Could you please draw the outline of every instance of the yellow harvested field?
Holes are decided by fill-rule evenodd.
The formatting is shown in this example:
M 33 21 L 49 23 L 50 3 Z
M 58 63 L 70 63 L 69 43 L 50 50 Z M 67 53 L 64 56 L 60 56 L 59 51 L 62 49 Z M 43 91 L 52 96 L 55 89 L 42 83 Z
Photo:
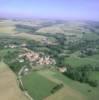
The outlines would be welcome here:
M 37 29 L 38 34 L 39 32 L 42 33 L 64 33 L 64 31 L 61 27 L 57 26 L 52 26 L 50 27 L 45 27 L 38 30 Z
M 24 93 L 20 90 L 17 83 L 16 76 L 10 69 L 7 65 L 2 62 L 0 62 L 0 100 L 27 100 L 27 97 L 25 97 Z
M 9 34 L 14 33 L 15 33 L 15 29 L 14 31 L 15 27 L 11 26 L 7 26 L 9 27 L 0 27 L 0 33 L 11 33 Z
M 81 94 L 71 88 L 67 86 L 64 87 L 52 95 L 44 99 L 45 100 L 86 100 Z
M 7 33 L 12 34 L 10 33 L 15 33 L 15 29 L 14 24 L 12 21 L 4 21 L 0 22 L 0 33 Z
M 13 36 L 15 36 L 19 37 L 32 39 L 38 41 L 43 41 L 41 40 L 45 39 L 47 38 L 45 36 L 37 35 L 30 34 L 26 33 L 21 33 L 19 34 L 13 34 Z

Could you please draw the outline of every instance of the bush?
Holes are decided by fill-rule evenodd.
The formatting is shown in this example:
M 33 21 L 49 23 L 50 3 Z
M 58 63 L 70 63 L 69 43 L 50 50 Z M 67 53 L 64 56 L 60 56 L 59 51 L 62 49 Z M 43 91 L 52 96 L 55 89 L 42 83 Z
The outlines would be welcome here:
M 64 86 L 62 85 L 64 84 L 59 84 L 57 85 L 52 89 L 51 93 L 55 93 L 57 91 Z
M 99 86 L 98 85 L 98 81 L 97 80 L 93 81 L 94 80 L 88 82 L 90 86 L 95 87 Z

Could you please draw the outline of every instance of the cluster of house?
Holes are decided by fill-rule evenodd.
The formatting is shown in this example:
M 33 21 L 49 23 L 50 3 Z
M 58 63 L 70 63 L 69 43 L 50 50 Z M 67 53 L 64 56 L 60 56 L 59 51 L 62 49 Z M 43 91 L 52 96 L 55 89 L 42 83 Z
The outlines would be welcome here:
M 58 71 L 62 73 L 66 72 L 67 70 L 67 68 L 65 67 L 61 67 L 57 69 L 59 70 Z
M 13 44 L 8 44 L 10 45 L 5 45 L 4 48 L 16 48 L 17 46 Z
M 10 45 L 5 45 L 4 48 L 13 48 L 11 49 L 16 48 L 18 47 L 18 45 L 12 44 L 8 44 Z M 26 47 L 27 44 L 24 43 L 20 45 L 20 47 Z
M 37 64 L 44 65 L 55 64 L 56 63 L 54 59 L 49 56 L 44 55 L 30 50 L 26 49 L 25 48 L 25 53 L 19 55 L 19 58 L 25 57 L 26 58 L 31 62 L 35 62 Z

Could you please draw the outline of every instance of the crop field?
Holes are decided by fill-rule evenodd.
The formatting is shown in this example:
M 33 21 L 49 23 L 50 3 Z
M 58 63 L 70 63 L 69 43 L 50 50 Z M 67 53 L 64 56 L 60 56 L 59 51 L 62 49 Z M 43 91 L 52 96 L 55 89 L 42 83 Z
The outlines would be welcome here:
M 0 23 L 0 33 L 2 33 L 2 35 L 5 34 L 14 34 L 15 33 L 15 29 L 14 24 L 12 21 L 3 21 L 1 22 Z
M 1 33 L 14 33 L 14 27 L 1 27 L 0 30 Z
M 85 100 L 81 95 L 69 87 L 67 86 L 63 88 L 54 94 L 44 99 L 45 100 Z
M 13 37 L 20 38 L 21 37 L 22 38 L 29 39 L 37 41 L 41 41 L 40 42 L 43 40 L 47 40 L 49 38 L 49 41 L 52 42 L 56 40 L 53 38 L 46 37 L 46 36 L 34 34 L 34 32 L 31 32 L 31 35 L 29 31 L 30 31 L 30 30 L 26 28 L 24 29 L 15 28 L 17 27 L 14 25 L 19 24 L 19 25 L 22 24 L 24 25 L 22 26 L 26 25 L 26 24 L 24 21 L 23 23 L 20 21 L 21 22 L 7 21 L 3 21 L 1 22 L 0 23 L 0 36 L 4 36 Z M 27 24 L 27 25 L 27 27 L 31 27 L 31 26 Z
M 44 77 L 46 77 L 46 78 L 59 84 L 59 83 L 63 83 L 64 85 L 64 87 L 55 93 L 50 96 L 49 96 L 43 100 L 66 100 L 67 97 L 68 99 L 69 100 L 84 100 L 85 99 L 83 95 L 76 90 L 75 89 L 71 89 L 73 88 L 71 87 L 66 83 L 64 81 L 65 77 L 61 74 L 55 71 L 46 70 L 42 71 L 43 70 L 37 72 Z M 57 78 L 56 75 L 62 75 L 61 78 L 62 79 Z
M 98 100 L 99 96 L 99 88 L 94 88 L 86 84 L 80 83 L 69 79 L 65 77 L 61 74 L 57 73 L 59 74 L 57 74 L 53 77 L 56 77 L 61 80 L 66 84 L 70 86 L 71 87 L 73 87 L 71 88 L 77 91 L 82 94 L 85 98 L 84 100 L 94 100 L 92 99 L 97 100 Z M 88 92 L 89 89 L 91 92 Z M 98 77 L 99 77 L 99 76 L 98 75 Z
M 42 40 L 47 38 L 44 36 L 38 35 L 34 35 L 25 33 L 22 33 L 13 35 L 14 36 L 23 38 L 27 39 L 31 39 L 37 41 L 42 41 Z
M 62 82 L 64 83 L 64 87 L 65 88 L 61 89 L 54 94 L 45 99 L 46 100 L 55 100 L 53 99 L 62 100 L 66 100 L 67 97 L 68 99 L 69 100 L 91 100 L 95 99 L 93 100 L 98 100 L 99 96 L 99 86 L 96 88 L 92 87 L 87 84 L 82 83 L 75 81 L 72 80 L 58 72 L 54 71 L 44 70 L 46 71 L 40 71 L 38 72 L 39 74 L 49 78 L 50 79 L 51 79 L 57 82 Z M 93 78 L 98 80 L 99 82 L 99 73 L 95 73 L 97 72 L 93 73 L 92 72 L 92 76 Z M 87 91 L 91 90 L 90 91 L 90 92 Z
M 20 88 L 19 88 L 17 83 L 17 79 L 14 73 L 10 70 L 8 66 L 2 62 L 0 62 L 0 100 L 28 100 L 27 97 L 26 98 L 23 92 L 21 92 Z
M 70 100 L 86 100 L 84 96 L 76 90 L 71 88 L 68 84 L 64 82 L 65 78 L 65 76 L 61 75 L 61 79 L 63 80 L 58 79 L 56 76 L 56 74 L 60 74 L 59 75 L 61 74 L 59 73 L 48 70 L 43 70 L 35 72 L 34 72 L 22 78 L 24 87 L 30 95 L 32 97 L 36 100 L 66 100 L 67 97 Z M 53 94 L 50 93 L 51 89 L 57 84 L 59 84 L 62 83 L 64 84 L 64 87 L 57 91 Z
M 23 77 L 22 79 L 25 90 L 27 90 L 27 91 L 30 95 L 32 97 L 36 100 L 41 100 L 50 95 L 51 95 L 51 92 L 52 88 L 56 86 L 57 84 L 56 83 L 51 81 L 44 77 L 35 72 L 34 72 L 30 73 L 30 74 Z

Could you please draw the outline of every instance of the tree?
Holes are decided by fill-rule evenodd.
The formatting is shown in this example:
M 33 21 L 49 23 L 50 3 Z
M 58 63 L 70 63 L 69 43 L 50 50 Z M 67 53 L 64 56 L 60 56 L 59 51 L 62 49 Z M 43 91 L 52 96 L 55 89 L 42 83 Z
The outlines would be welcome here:
M 93 71 L 94 71 L 92 66 L 90 65 L 85 65 L 77 68 L 73 68 L 70 66 L 67 67 L 67 71 L 63 73 L 65 75 L 74 80 L 81 82 L 86 83 L 94 87 L 97 87 L 98 85 L 98 81 L 96 80 L 91 80 L 89 77 L 92 72 Z
M 96 80 L 91 80 L 87 83 L 90 83 L 88 84 L 94 87 L 97 87 L 98 85 L 98 81 Z

